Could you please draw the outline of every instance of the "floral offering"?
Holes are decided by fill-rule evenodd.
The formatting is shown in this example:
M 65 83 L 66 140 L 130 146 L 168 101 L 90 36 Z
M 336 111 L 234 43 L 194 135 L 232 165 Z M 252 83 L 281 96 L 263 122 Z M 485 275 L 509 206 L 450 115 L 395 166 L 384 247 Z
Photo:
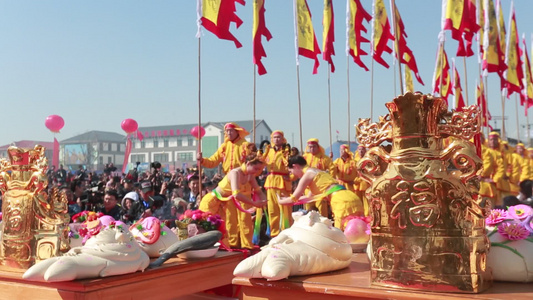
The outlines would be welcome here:
M 224 224 L 224 220 L 218 215 L 213 214 L 208 212 L 204 212 L 200 210 L 186 210 L 182 216 L 180 216 L 180 221 L 184 223 L 191 224 L 195 224 L 206 232 L 214 230 L 221 230 Z
M 491 248 L 487 258 L 487 265 L 492 268 L 494 280 L 504 281 L 525 282 L 533 282 L 533 209 L 526 205 L 522 205 L 509 206 L 507 211 L 500 209 L 493 209 L 486 219 L 487 235 L 491 243 Z

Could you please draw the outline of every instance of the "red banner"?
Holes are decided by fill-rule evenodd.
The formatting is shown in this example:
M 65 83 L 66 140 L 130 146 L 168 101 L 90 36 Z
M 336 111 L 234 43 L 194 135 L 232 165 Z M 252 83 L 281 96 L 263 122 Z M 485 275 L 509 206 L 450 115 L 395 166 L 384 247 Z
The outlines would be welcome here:
M 58 140 L 54 137 L 53 151 L 52 160 L 52 165 L 57 169 L 58 169 L 59 163 L 59 144 Z

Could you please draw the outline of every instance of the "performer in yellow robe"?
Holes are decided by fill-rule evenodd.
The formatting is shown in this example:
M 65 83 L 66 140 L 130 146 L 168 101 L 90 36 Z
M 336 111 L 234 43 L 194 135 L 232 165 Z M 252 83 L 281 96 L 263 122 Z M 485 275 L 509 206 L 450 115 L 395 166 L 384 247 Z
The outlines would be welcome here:
M 510 154 L 506 145 L 501 143 L 500 136 L 498 132 L 490 132 L 488 139 L 488 146 L 493 150 L 499 153 L 501 157 L 504 170 L 504 174 L 496 183 L 497 188 L 499 192 L 499 197 L 496 198 L 494 205 L 498 206 L 503 204 L 503 197 L 510 195 L 512 195 L 511 188 L 510 179 L 509 175 L 511 174 L 513 166 L 512 163 L 511 152 Z
M 213 155 L 208 158 L 203 158 L 201 152 L 197 153 L 197 158 L 201 163 L 202 167 L 211 168 L 217 167 L 221 162 L 223 171 L 226 175 L 231 170 L 240 166 L 244 162 L 247 152 L 247 146 L 249 143 L 244 139 L 249 133 L 243 128 L 234 123 L 228 123 L 224 125 L 225 134 L 225 138 L 223 143 Z
M 502 158 L 500 153 L 491 149 L 484 145 L 482 145 L 482 150 L 483 170 L 479 177 L 481 177 L 480 184 L 479 195 L 485 199 L 490 200 L 494 208 L 496 202 L 498 202 L 497 199 L 501 199 L 500 194 L 497 188 L 496 183 L 503 177 L 504 173 Z
M 530 174 L 529 165 L 529 159 L 526 155 L 525 147 L 523 143 L 518 143 L 516 146 L 516 152 L 512 154 L 512 163 L 513 167 L 511 176 L 510 177 L 511 191 L 516 197 L 520 191 L 520 182 L 525 181 L 523 180 L 529 179 L 529 172 Z
M 533 148 L 531 147 L 530 146 L 527 150 L 529 159 L 529 175 L 528 179 L 533 180 Z
M 256 176 L 261 173 L 265 165 L 263 161 L 253 154 L 247 157 L 246 162 L 241 167 L 230 170 L 213 191 L 203 197 L 200 203 L 199 209 L 203 211 L 209 212 L 223 216 L 231 216 L 225 220 L 228 246 L 232 248 L 237 248 L 252 249 L 253 227 L 251 212 L 240 211 L 247 210 L 253 207 L 263 207 L 266 203 L 266 197 L 262 192 L 256 180 Z M 252 190 L 260 194 L 258 201 L 252 200 Z
M 270 237 L 276 237 L 280 231 L 288 228 L 292 224 L 291 207 L 278 204 L 278 199 L 282 197 L 286 197 L 292 192 L 292 185 L 287 164 L 288 153 L 285 152 L 291 149 L 284 149 L 287 142 L 282 131 L 276 130 L 271 133 L 271 143 L 272 147 L 269 147 L 264 154 L 266 158 L 265 161 L 268 173 L 264 186 L 267 195 L 268 205 L 268 213 L 270 229 Z
M 365 216 L 369 216 L 369 207 L 368 200 L 366 196 L 366 191 L 370 186 L 371 185 L 359 176 L 357 176 L 354 181 L 354 188 L 355 192 L 361 200 L 363 202 L 364 208 L 364 212 Z M 359 145 L 354 157 L 355 165 L 357 165 L 358 161 L 364 156 L 366 152 L 366 148 L 364 146 L 360 145 Z
M 344 186 L 338 184 L 336 180 L 329 174 L 316 168 L 312 168 L 308 166 L 306 160 L 300 156 L 294 156 L 289 158 L 289 170 L 295 177 L 300 178 L 298 185 L 293 194 L 288 197 L 283 198 L 278 201 L 281 204 L 289 205 L 303 199 L 316 198 L 325 198 L 330 201 L 333 214 L 335 227 L 343 229 L 344 218 L 351 215 L 363 215 L 363 206 L 361 201 L 355 193 L 344 188 Z M 309 198 L 304 197 L 304 192 L 308 188 L 310 192 Z
M 332 166 L 330 169 L 330 174 L 337 180 L 339 184 L 343 185 L 346 189 L 351 191 L 355 193 L 354 185 L 354 181 L 358 174 L 356 166 L 356 163 L 353 158 L 353 154 L 351 153 L 348 144 L 344 144 L 340 146 L 340 157 L 333 161 Z
M 325 171 L 327 171 L 330 169 L 332 162 L 330 157 L 326 156 L 324 148 L 319 144 L 319 140 L 315 138 L 312 138 L 307 141 L 307 145 L 306 152 L 303 156 L 309 166 L 310 167 Z M 313 204 L 306 204 L 305 207 L 307 210 L 311 210 L 315 208 L 315 207 L 322 216 L 328 217 L 328 203 L 322 200 L 318 200 Z

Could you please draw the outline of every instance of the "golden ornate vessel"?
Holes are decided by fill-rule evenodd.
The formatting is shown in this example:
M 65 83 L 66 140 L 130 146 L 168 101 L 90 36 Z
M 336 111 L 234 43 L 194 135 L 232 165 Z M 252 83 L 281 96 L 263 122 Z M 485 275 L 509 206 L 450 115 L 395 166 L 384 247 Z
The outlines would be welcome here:
M 369 201 L 372 218 L 371 255 L 371 283 L 378 286 L 445 292 L 459 292 L 476 293 L 484 290 L 490 286 L 492 279 L 491 271 L 485 266 L 489 245 L 484 226 L 486 210 L 484 201 L 478 196 L 479 182 L 478 175 L 482 167 L 482 161 L 476 154 L 474 145 L 467 141 L 480 132 L 480 112 L 477 106 L 466 107 L 460 112 L 448 112 L 445 99 L 419 94 L 407 93 L 386 104 L 390 113 L 374 124 L 368 119 L 361 119 L 356 127 L 359 142 L 369 149 L 357 165 L 361 176 L 371 184 L 366 194 Z M 442 141 L 450 137 L 451 143 L 445 148 Z
M 59 255 L 60 251 L 67 251 L 69 247 L 68 240 L 68 225 L 69 221 L 68 204 L 66 197 L 53 188 L 49 197 L 46 190 L 47 186 L 47 160 L 44 154 L 45 148 L 38 145 L 31 149 L 25 149 L 12 146 L 8 148 L 8 154 L 9 160 L 4 159 L 0 160 L 0 190 L 3 194 L 2 209 L 3 215 L 2 238 L 0 249 L 0 260 L 2 265 L 18 269 L 27 269 L 36 262 L 50 257 Z

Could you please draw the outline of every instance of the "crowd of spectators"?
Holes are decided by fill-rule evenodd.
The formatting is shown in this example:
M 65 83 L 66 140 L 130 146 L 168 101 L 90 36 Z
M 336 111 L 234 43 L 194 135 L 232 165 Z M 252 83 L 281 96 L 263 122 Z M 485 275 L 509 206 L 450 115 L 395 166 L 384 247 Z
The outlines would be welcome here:
M 194 210 L 198 208 L 201 197 L 215 188 L 223 176 L 216 172 L 211 178 L 202 174 L 201 179 L 196 168 L 178 169 L 173 172 L 164 172 L 161 168 L 161 164 L 156 162 L 151 164 L 150 170 L 143 172 L 131 171 L 123 176 L 120 175 L 112 164 L 108 165 L 101 174 L 86 171 L 81 165 L 76 172 L 67 172 L 61 164 L 57 170 L 52 167 L 47 172 L 49 189 L 56 187 L 66 196 L 68 201 L 69 215 L 72 216 L 82 211 L 92 211 L 99 212 L 130 224 L 144 217 L 153 216 L 165 221 L 167 225 L 173 226 L 176 220 L 188 209 Z

